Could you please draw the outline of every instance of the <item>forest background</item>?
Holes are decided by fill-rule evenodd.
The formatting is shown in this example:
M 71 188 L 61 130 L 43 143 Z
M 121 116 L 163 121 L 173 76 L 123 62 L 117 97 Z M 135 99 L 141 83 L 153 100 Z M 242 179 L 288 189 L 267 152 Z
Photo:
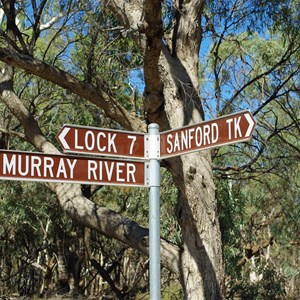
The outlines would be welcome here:
M 257 122 L 253 138 L 249 141 L 162 162 L 161 212 L 162 270 L 162 299 L 300 299 L 299 250 L 299 156 L 300 37 L 299 0 L 197 1 L 188 0 L 142 1 L 2 0 L 0 7 L 0 59 L 1 63 L 0 86 L 0 149 L 56 153 L 61 150 L 55 137 L 64 123 L 145 132 L 147 123 L 157 122 L 163 131 L 247 109 L 251 111 Z M 40 296 L 45 297 L 55 294 L 83 295 L 98 299 L 145 299 L 149 295 L 148 274 L 148 191 L 143 188 L 64 185 L 0 180 L 0 295 Z

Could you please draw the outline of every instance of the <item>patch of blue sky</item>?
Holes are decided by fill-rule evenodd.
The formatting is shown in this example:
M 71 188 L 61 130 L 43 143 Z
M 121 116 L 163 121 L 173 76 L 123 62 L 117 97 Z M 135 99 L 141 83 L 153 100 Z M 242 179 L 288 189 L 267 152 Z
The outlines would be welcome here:
M 138 68 L 131 69 L 128 73 L 128 75 L 127 79 L 132 89 L 136 90 L 139 94 L 143 94 L 143 93 L 145 86 L 144 75 L 144 71 L 142 67 Z

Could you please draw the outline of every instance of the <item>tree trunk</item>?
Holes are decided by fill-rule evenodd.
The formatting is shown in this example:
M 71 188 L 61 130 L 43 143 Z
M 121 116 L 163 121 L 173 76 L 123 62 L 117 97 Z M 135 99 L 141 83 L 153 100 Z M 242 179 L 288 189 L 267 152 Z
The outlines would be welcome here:
M 211 158 L 210 151 L 201 151 L 166 160 L 164 164 L 172 174 L 174 181 L 180 192 L 178 202 L 178 220 L 181 226 L 184 244 L 183 243 L 184 250 L 181 257 L 181 281 L 184 288 L 186 299 L 218 299 L 222 298 L 223 288 L 223 267 L 221 245 L 221 237 L 217 213 L 215 194 L 215 190 L 211 165 Z M 168 122 L 171 128 L 178 128 L 190 124 L 203 122 L 203 115 L 200 105 L 200 101 L 186 72 L 178 59 L 162 57 L 161 60 L 161 69 L 164 74 L 164 88 L 165 109 Z
M 70 291 L 69 280 L 69 276 L 67 268 L 67 261 L 66 261 L 64 245 L 63 241 L 60 236 L 59 238 L 58 236 L 57 247 L 57 261 L 58 279 L 56 285 L 57 292 L 60 294 L 64 294 L 69 292 Z
M 171 173 L 175 183 L 179 190 L 178 209 L 178 220 L 182 230 L 183 240 L 183 251 L 180 258 L 180 275 L 186 299 L 222 299 L 224 289 L 224 275 L 221 244 L 221 236 L 217 212 L 215 193 L 211 163 L 211 156 L 210 151 L 202 151 L 166 160 L 163 163 Z M 152 74 L 153 68 L 147 69 L 147 64 L 144 71 L 151 78 L 158 78 L 161 84 L 155 86 L 152 81 L 148 84 L 146 74 L 145 79 L 147 94 L 145 108 L 151 107 L 151 103 L 147 103 L 149 99 L 157 99 L 157 91 L 150 87 L 161 87 L 161 106 L 157 106 L 155 101 L 155 110 L 149 110 L 148 120 L 159 124 L 162 130 L 178 128 L 183 126 L 202 122 L 204 118 L 201 100 L 199 96 L 198 63 L 198 55 L 202 33 L 199 25 L 204 2 L 200 1 L 178 1 L 177 17 L 172 36 L 172 45 L 166 46 L 158 40 L 156 46 L 153 38 L 149 44 L 149 35 L 146 29 L 147 42 L 146 46 L 148 50 L 154 48 L 152 62 L 157 56 L 156 48 L 161 48 L 157 66 L 159 77 Z M 159 20 L 154 20 L 152 26 L 159 24 Z

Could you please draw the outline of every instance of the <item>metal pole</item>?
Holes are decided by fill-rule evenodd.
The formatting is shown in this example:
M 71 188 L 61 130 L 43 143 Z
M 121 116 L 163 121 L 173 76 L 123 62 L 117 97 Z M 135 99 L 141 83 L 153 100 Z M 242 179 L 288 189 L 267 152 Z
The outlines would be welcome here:
M 150 268 L 150 300 L 160 300 L 161 279 L 160 268 L 160 163 L 159 159 L 160 155 L 160 143 L 159 126 L 156 124 L 150 124 L 148 127 L 148 134 L 149 141 L 148 145 L 149 165 L 149 188 L 150 186 L 149 195 L 149 246 Z

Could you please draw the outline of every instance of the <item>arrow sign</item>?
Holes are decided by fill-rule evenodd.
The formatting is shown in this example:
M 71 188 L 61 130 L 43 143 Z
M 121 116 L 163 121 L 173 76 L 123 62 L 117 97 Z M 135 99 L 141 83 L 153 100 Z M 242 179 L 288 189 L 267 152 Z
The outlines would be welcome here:
M 92 158 L 76 156 L 56 155 L 52 155 L 40 153 L 8 151 L 0 151 L 0 179 L 21 180 L 32 181 L 55 182 L 77 183 L 86 184 L 111 185 L 134 186 L 145 186 L 145 163 L 142 161 L 134 161 Z
M 166 158 L 175 156 L 196 151 L 203 149 L 207 149 L 229 144 L 245 141 L 250 139 L 255 127 L 256 123 L 252 115 L 249 111 L 243 111 L 238 113 L 232 114 L 194 125 L 183 127 L 179 129 L 163 132 L 160 136 L 160 143 L 161 147 L 160 152 L 162 158 Z
M 105 129 L 99 128 L 71 125 L 65 124 L 56 137 L 64 151 L 70 153 L 80 153 L 107 156 L 111 156 L 135 158 L 144 158 L 145 155 L 144 150 L 144 134 L 140 133 Z

